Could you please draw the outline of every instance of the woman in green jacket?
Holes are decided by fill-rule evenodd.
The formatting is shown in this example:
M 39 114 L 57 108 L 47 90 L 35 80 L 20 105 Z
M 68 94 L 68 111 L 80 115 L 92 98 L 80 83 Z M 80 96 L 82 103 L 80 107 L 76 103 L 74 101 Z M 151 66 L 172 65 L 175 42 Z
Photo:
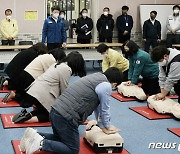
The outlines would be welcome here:
M 158 93 L 160 89 L 159 87 L 158 78 L 159 72 L 158 63 L 154 63 L 151 59 L 149 54 L 146 52 L 140 49 L 140 47 L 134 42 L 130 40 L 126 42 L 125 42 L 123 46 L 123 51 L 129 59 L 129 63 L 128 80 L 127 85 L 130 86 L 134 84 L 138 84 L 139 78 L 141 75 L 142 77 L 142 87 L 145 93 L 151 95 Z

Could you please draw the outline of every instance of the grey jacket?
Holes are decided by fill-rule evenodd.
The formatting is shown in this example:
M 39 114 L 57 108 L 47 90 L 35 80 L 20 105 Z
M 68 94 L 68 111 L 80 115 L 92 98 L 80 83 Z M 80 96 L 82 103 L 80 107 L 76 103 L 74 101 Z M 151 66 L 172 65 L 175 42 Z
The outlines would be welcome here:
M 65 89 L 67 86 L 72 73 L 71 69 L 67 64 L 63 63 L 60 64 L 55 67 L 57 68 L 53 67 L 57 64 L 54 64 L 44 73 L 35 80 L 31 85 L 28 91 L 26 92 L 30 95 L 34 97 L 49 111 L 50 111 L 51 106 L 55 100 Z
M 167 77 L 166 78 L 166 74 L 163 68 L 161 66 L 160 68 L 159 79 L 159 83 L 160 87 L 170 91 L 174 85 L 175 84 L 180 80 L 180 62 L 173 62 L 170 66 L 169 72 Z M 180 51 L 176 49 L 168 48 L 168 49 L 170 52 L 168 61 L 167 66 L 168 64 L 176 55 L 180 54 Z
M 60 95 L 60 96 L 55 102 L 52 106 L 56 111 L 66 119 L 70 121 L 72 121 L 73 124 L 77 126 L 85 121 L 90 114 L 96 109 L 99 104 L 100 103 L 97 95 L 95 91 L 96 86 L 101 83 L 104 82 L 108 82 L 108 81 L 105 75 L 101 73 L 94 73 L 94 74 L 86 76 L 80 79 L 71 85 L 70 84 L 64 92 L 64 93 Z

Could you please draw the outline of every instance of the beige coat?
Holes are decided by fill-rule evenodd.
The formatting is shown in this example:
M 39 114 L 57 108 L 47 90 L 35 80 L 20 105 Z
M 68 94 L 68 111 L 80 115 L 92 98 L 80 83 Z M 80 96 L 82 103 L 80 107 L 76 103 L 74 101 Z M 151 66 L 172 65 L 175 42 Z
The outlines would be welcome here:
M 26 92 L 30 95 L 34 97 L 50 112 L 51 106 L 57 97 L 64 91 L 67 86 L 72 73 L 71 68 L 65 63 L 61 63 L 61 64 L 56 66 L 56 69 L 55 66 L 57 64 L 54 64 L 43 74 L 36 79 L 31 85 L 28 91 Z
M 33 60 L 24 70 L 27 72 L 35 79 L 46 71 L 50 66 L 56 62 L 56 61 L 52 54 L 42 54 L 44 55 L 40 55 Z

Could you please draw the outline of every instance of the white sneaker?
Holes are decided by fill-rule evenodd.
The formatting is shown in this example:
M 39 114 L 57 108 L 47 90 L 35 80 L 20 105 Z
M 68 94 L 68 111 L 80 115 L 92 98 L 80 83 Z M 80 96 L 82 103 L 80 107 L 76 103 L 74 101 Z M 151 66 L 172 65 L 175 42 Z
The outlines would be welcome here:
M 26 150 L 26 154 L 33 154 L 35 151 L 40 150 L 42 143 L 44 138 L 40 135 L 37 133 L 30 139 L 29 144 L 30 142 L 29 146 L 27 146 Z
M 20 141 L 20 150 L 21 152 L 25 152 L 26 150 L 26 144 L 25 144 L 28 139 L 29 141 L 29 137 L 30 138 L 36 134 L 37 132 L 38 131 L 32 128 L 29 127 L 27 128 L 26 129 L 23 136 Z

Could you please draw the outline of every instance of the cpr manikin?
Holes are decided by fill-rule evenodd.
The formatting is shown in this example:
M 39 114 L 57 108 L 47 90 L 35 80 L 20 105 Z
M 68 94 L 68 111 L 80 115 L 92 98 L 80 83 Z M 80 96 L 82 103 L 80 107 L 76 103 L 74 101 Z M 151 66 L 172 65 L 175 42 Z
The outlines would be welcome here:
M 95 150 L 93 151 L 100 153 L 100 152 L 104 153 L 121 152 L 123 149 L 123 145 L 124 141 L 122 137 L 121 137 L 119 133 L 111 134 L 105 134 L 97 125 L 97 121 L 94 120 L 87 123 L 86 130 L 83 135 L 84 140 Z
M 154 96 L 156 95 L 153 95 L 149 97 L 148 98 L 147 100 L 149 108 L 151 108 L 153 110 L 158 111 L 156 112 L 164 114 L 168 113 L 173 114 L 176 118 L 180 119 L 180 104 L 171 99 L 166 97 L 165 100 L 154 100 Z
M 118 87 L 117 85 L 118 91 L 118 92 L 124 96 L 129 97 L 135 97 L 139 100 L 146 100 L 147 96 L 146 98 L 146 95 L 141 87 L 136 86 L 138 85 L 129 86 L 125 85 L 126 83 L 127 82 L 122 82 Z

